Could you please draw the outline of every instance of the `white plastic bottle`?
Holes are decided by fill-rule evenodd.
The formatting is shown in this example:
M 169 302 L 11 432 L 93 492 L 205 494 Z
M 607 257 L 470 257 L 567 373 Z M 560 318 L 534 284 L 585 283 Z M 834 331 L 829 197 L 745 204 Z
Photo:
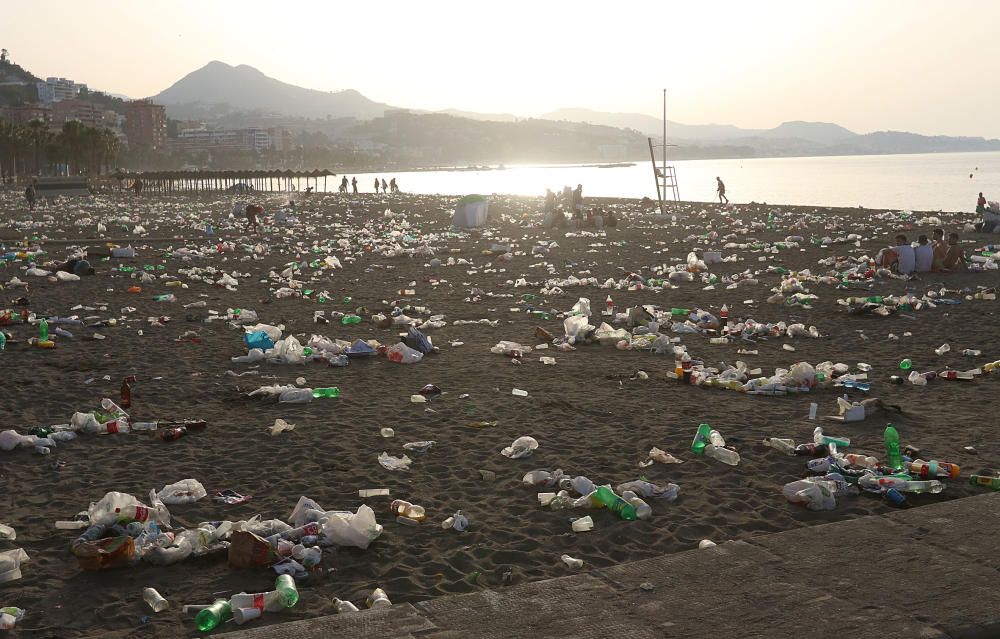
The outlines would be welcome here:
M 169 602 L 159 594 L 155 588 L 147 587 L 143 589 L 142 594 L 144 601 L 150 606 L 154 613 L 158 613 L 169 608 Z

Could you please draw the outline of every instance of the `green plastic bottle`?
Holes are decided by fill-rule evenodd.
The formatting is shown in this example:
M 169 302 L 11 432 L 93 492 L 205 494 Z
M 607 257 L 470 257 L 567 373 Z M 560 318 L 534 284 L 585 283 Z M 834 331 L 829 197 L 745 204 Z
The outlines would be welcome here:
M 195 621 L 199 631 L 204 632 L 211 631 L 223 622 L 233 617 L 231 607 L 228 601 L 224 599 L 218 599 L 206 608 L 198 612 Z
M 0 331 L 0 352 L 4 352 L 5 350 L 6 342 L 7 340 L 6 335 L 1 329 Z
M 912 361 L 908 358 L 902 360 L 899 364 L 899 368 L 904 371 L 909 371 L 912 367 Z
M 637 519 L 637 516 L 635 507 L 618 495 L 608 486 L 599 486 L 591 498 L 602 504 L 615 513 L 622 519 L 633 521 Z
M 671 316 L 684 316 L 690 314 L 690 310 L 683 308 L 671 308 Z
M 886 460 L 889 467 L 894 470 L 904 467 L 903 466 L 900 449 L 900 440 L 898 432 L 891 423 L 886 426 L 884 433 L 884 440 L 886 452 Z
M 284 574 L 277 577 L 275 585 L 275 590 L 281 594 L 285 607 L 288 608 L 295 606 L 299 599 L 299 594 L 294 580 L 290 575 Z
M 319 388 L 313 389 L 312 394 L 314 398 L 336 398 L 340 396 L 340 391 L 338 387 L 328 387 L 326 388 Z
M 1000 477 L 984 475 L 970 475 L 970 484 L 977 486 L 985 487 L 994 490 L 1000 490 Z
M 709 442 L 709 435 L 711 431 L 710 425 L 706 423 L 701 423 L 699 426 L 691 445 L 691 451 L 697 455 L 703 455 L 706 446 Z
M 43 318 L 40 320 L 39 327 L 39 341 L 47 341 L 49 336 L 49 328 L 47 320 Z
M 342 325 L 352 325 L 361 323 L 361 318 L 359 316 L 351 314 L 352 315 L 345 315 L 341 321 Z

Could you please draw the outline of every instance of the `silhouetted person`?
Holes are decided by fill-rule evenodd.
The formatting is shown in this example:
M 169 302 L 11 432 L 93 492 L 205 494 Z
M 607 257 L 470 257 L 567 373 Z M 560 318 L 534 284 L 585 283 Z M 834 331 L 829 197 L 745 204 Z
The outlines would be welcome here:
M 254 232 L 258 232 L 258 226 L 257 215 L 262 214 L 264 209 L 261 206 L 253 204 L 247 204 L 245 211 L 248 232 L 252 226 Z
M 729 202 L 728 198 L 726 195 L 726 188 L 724 183 L 719 176 L 717 179 L 717 192 L 719 199 L 720 204 L 728 204 Z
M 384 178 L 381 181 L 382 190 L 384 194 L 388 193 L 388 185 Z
M 379 193 L 380 183 L 378 178 L 375 178 L 374 185 L 376 195 L 377 194 Z
M 339 191 L 342 193 L 347 193 L 348 189 L 348 179 L 345 174 L 342 180 Z
M 29 184 L 25 191 L 25 198 L 29 206 L 29 210 L 33 210 L 35 206 L 36 198 L 36 191 L 33 183 Z
M 398 187 L 395 178 L 392 178 L 389 183 L 390 189 L 393 194 L 398 193 Z
M 132 184 L 132 188 L 135 194 L 140 195 L 144 187 L 143 183 L 140 179 L 136 179 Z
M 357 178 L 353 177 L 351 181 L 351 183 L 353 190 L 353 194 L 358 194 L 358 186 Z
M 546 189 L 546 193 L 544 203 L 544 208 L 543 210 L 545 213 L 549 213 L 555 210 L 556 204 L 556 197 L 554 193 L 550 189 Z
M 980 192 L 978 197 L 976 209 L 976 213 L 982 214 L 986 211 L 987 201 L 982 192 Z
M 582 189 L 582 184 L 578 184 L 577 188 L 572 193 L 572 206 L 574 219 L 582 219 L 583 202 Z

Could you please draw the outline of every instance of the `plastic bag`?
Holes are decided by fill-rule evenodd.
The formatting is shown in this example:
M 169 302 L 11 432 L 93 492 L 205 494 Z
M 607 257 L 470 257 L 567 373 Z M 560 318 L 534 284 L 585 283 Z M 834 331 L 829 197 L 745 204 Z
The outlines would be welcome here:
M 16 549 L 0 552 L 0 583 L 21 579 L 22 575 L 20 568 L 20 564 L 30 560 L 27 554 L 21 547 Z
M 389 361 L 404 364 L 410 364 L 419 362 L 422 358 L 424 354 L 400 342 L 389 347 L 386 352 L 386 356 Z
M 575 304 L 571 310 L 571 313 L 581 315 L 588 318 L 591 314 L 590 300 L 587 298 L 579 298 L 578 302 Z
M 374 511 L 368 505 L 361 505 L 355 513 L 328 513 L 328 517 L 321 524 L 324 537 L 334 544 L 341 546 L 351 546 L 365 549 L 377 538 L 381 535 L 383 528 L 376 520 Z
M 276 342 L 273 348 L 267 351 L 266 355 L 269 362 L 273 363 L 292 364 L 303 364 L 305 360 L 302 346 L 294 336 L 290 336 Z
M 406 341 L 406 345 L 424 354 L 432 352 L 434 347 L 429 338 L 417 329 L 411 326 L 408 330 Z
M 257 350 L 266 351 L 274 347 L 274 342 L 266 331 L 255 331 L 245 334 L 244 339 L 245 343 L 250 350 Z
M 193 503 L 206 496 L 207 492 L 201 483 L 195 479 L 185 479 L 166 486 L 156 494 L 162 502 L 169 505 Z
M 588 323 L 588 317 L 576 315 L 568 317 L 564 321 L 564 329 L 567 337 L 572 344 L 578 339 L 583 337 L 588 332 L 595 328 Z
M 539 446 L 537 440 L 529 436 L 523 436 L 518 438 L 509 446 L 503 449 L 500 454 L 512 459 L 517 459 L 530 456 Z

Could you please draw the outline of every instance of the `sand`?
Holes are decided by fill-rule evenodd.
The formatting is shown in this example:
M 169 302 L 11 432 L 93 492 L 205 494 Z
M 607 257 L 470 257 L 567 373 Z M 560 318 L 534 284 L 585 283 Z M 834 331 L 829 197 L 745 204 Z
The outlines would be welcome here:
M 208 429 L 169 443 L 143 433 L 80 437 L 41 457 L 27 448 L 0 454 L 0 521 L 17 529 L 17 542 L 0 542 L 0 550 L 23 546 L 31 558 L 21 580 L 0 586 L 0 604 L 29 611 L 12 637 L 91 637 L 146 625 L 142 636 L 191 637 L 197 628 L 179 608 L 236 592 L 268 590 L 275 576 L 268 568 L 230 570 L 222 553 L 164 567 L 145 564 L 103 572 L 83 572 L 69 549 L 76 533 L 54 530 L 53 521 L 70 518 L 112 489 L 144 497 L 151 489 L 192 476 L 212 492 L 229 488 L 254 497 L 247 505 L 225 506 L 206 499 L 170 510 L 180 524 L 253 516 L 286 518 L 301 494 L 331 510 L 373 506 L 385 531 L 367 550 L 326 548 L 320 572 L 301 582 L 299 606 L 250 623 L 273 623 L 334 613 L 332 597 L 362 602 L 376 585 L 398 603 L 561 576 L 572 571 L 559 558 L 564 553 L 585 560 L 584 570 L 694 548 L 702 538 L 723 541 L 888 511 L 889 505 L 871 495 L 841 498 L 834 511 L 813 512 L 785 502 L 780 487 L 806 474 L 805 458 L 785 456 L 759 443 L 767 435 L 810 441 L 815 423 L 807 419 L 809 402 L 818 402 L 820 415 L 836 413 L 836 388 L 776 398 L 682 385 L 666 377 L 674 358 L 592 344 L 571 353 L 531 352 L 519 366 L 488 349 L 502 339 L 537 345 L 536 325 L 562 336 L 562 320 L 539 321 L 509 310 L 525 292 L 537 294 L 546 277 L 594 276 L 600 281 L 683 260 L 690 250 L 720 249 L 725 242 L 696 236 L 753 228 L 736 242 L 858 232 L 864 242 L 783 251 L 760 262 L 760 251 L 737 251 L 741 261 L 711 266 L 716 275 L 776 266 L 823 271 L 816 262 L 831 255 L 871 255 L 897 232 L 928 233 L 927 217 L 937 215 L 951 231 L 971 216 L 959 214 L 913 214 L 911 223 L 881 211 L 782 207 L 685 205 L 678 225 L 652 221 L 637 201 L 610 201 L 625 217 L 621 228 L 585 238 L 519 225 L 524 214 L 537 211 L 536 200 L 498 198 L 491 211 L 505 218 L 479 234 L 449 234 L 451 198 L 313 195 L 306 203 L 308 224 L 265 235 L 271 254 L 253 261 L 241 250 L 189 262 L 162 257 L 167 247 L 210 246 L 199 223 L 210 218 L 219 234 L 243 242 L 226 221 L 232 200 L 223 196 L 105 196 L 98 200 L 68 200 L 29 214 L 11 193 L 2 199 L 5 239 L 42 234 L 98 250 L 97 218 L 105 219 L 107 237 L 129 237 L 139 221 L 151 238 L 190 237 L 191 242 L 135 242 L 138 258 L 97 263 L 98 275 L 61 285 L 25 276 L 18 260 L 0 270 L 0 281 L 29 278 L 31 311 L 66 316 L 74 305 L 105 302 L 109 311 L 78 314 L 128 318 L 116 327 L 99 329 L 107 340 L 62 339 L 53 351 L 25 346 L 35 328 L 6 326 L 16 340 L 0 357 L 2 429 L 65 423 L 74 411 L 96 409 L 102 396 L 117 397 L 122 376 L 136 375 L 131 414 L 138 420 L 201 418 Z M 666 291 L 610 291 L 618 308 L 639 304 L 718 310 L 726 302 L 733 317 L 815 324 L 823 338 L 711 345 L 705 335 L 682 335 L 682 343 L 709 365 L 741 359 L 769 373 L 798 361 L 872 364 L 873 395 L 905 408 L 892 422 L 925 457 L 961 464 L 964 476 L 939 495 L 915 495 L 914 506 L 971 495 L 967 474 L 999 465 L 1000 447 L 994 431 L 998 377 L 985 375 L 969 383 L 936 381 L 923 388 L 888 383 L 900 360 L 910 356 L 918 370 L 966 369 L 997 359 L 996 302 L 980 301 L 887 317 L 847 315 L 838 297 L 998 285 L 994 272 L 883 281 L 851 293 L 824 285 L 809 285 L 820 299 L 812 309 L 764 303 L 782 275 L 762 272 L 758 284 L 705 292 L 697 280 Z M 441 351 L 410 367 L 375 358 L 345 367 L 231 364 L 230 357 L 245 354 L 240 331 L 222 322 L 187 321 L 183 303 L 205 299 L 209 309 L 247 308 L 305 340 L 312 333 L 393 343 L 400 329 L 378 329 L 367 317 L 390 308 L 403 288 L 417 289 L 407 302 L 445 315 L 448 326 L 428 332 Z M 655 516 L 649 521 L 623 522 L 609 512 L 542 509 L 521 475 L 538 468 L 559 469 L 613 485 L 638 478 L 681 485 L 675 503 L 652 503 Z M 441 257 L 467 258 L 474 266 L 428 267 L 426 257 L 372 255 L 355 241 L 348 250 L 300 254 L 294 243 L 355 236 L 360 227 L 379 240 L 400 224 L 382 216 L 386 207 L 406 216 L 412 237 L 436 234 L 430 244 Z M 167 274 L 196 265 L 250 273 L 233 292 L 201 282 L 182 290 L 150 283 L 136 296 L 125 291 L 135 281 L 111 269 L 117 264 L 164 265 Z M 344 261 L 344 270 L 326 271 L 310 288 L 332 292 L 333 302 L 274 298 L 262 277 L 294 260 L 323 258 L 330 253 Z M 305 405 L 276 405 L 241 396 L 263 383 L 291 383 L 301 375 L 311 387 L 339 386 L 342 396 Z M 701 421 L 718 428 L 743 457 L 736 468 L 690 454 L 688 446 Z M 851 437 L 856 448 L 882 455 L 882 419 L 825 427 L 832 433 Z M 545 310 L 568 311 L 581 296 L 600 310 L 609 291 L 589 285 L 542 298 Z M 406 473 L 384 470 L 375 459 L 383 451 L 399 456 L 404 441 L 435 440 Z M 403 498 L 426 507 L 428 522 L 418 527 L 399 526 L 387 513 L 390 498 Z M 314 325 L 314 310 L 347 312 L 361 306 L 369 310 L 360 326 Z M 509 460 L 498 452 L 520 435 L 534 436 L 541 447 L 528 459 Z M 653 445 L 679 456 L 684 464 L 638 467 Z M 168 611 L 153 615 L 140 596 L 151 585 L 172 603 Z M 441 530 L 439 523 L 460 508 L 472 523 L 464 533 Z M 409 397 L 430 382 L 445 391 L 428 405 L 412 404 Z M 519 251 L 509 263 L 481 251 L 506 240 Z M 570 519 L 588 514 L 596 521 L 592 532 L 573 534 Z M 265 430 L 279 417 L 296 424 L 295 430 L 271 437 Z M 539 238 L 559 243 L 545 259 L 529 253 Z M 359 499 L 358 489 L 388 487 L 392 497 Z M 768 211 L 781 209 L 774 231 L 762 227 Z M 46 244 L 54 259 L 68 255 L 67 244 Z M 177 304 L 151 301 L 160 293 L 176 293 Z M 6 289 L 1 308 L 26 293 Z M 146 317 L 170 316 L 165 327 L 151 327 Z M 989 236 L 966 235 L 971 247 L 988 243 Z M 451 321 L 499 319 L 497 327 Z M 982 348 L 982 358 L 962 357 L 963 348 Z M 952 351 L 939 358 L 932 350 L 947 341 Z M 758 356 L 736 356 L 738 347 L 759 349 Z M 498 421 L 493 428 L 469 428 L 478 420 Z M 108 222 L 111 215 L 134 215 L 132 222 Z M 540 365 L 538 355 L 555 356 L 556 366 Z M 468 301 L 473 287 L 486 293 L 479 302 Z M 395 429 L 393 440 L 379 436 L 383 426 Z M 483 480 L 479 470 L 494 471 L 495 481 Z M 788 230 L 804 216 L 809 228 Z M 285 196 L 265 196 L 270 209 Z M 523 274 L 533 286 L 513 288 Z M 224 371 L 259 373 L 233 378 Z M 629 379 L 642 369 L 649 379 Z

